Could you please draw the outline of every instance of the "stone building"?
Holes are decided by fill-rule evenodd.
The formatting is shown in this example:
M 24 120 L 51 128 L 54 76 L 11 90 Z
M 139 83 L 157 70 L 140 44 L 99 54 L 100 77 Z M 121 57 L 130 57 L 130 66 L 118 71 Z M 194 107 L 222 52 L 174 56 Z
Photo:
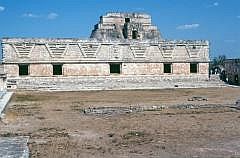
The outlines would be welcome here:
M 63 82 L 69 82 L 79 79 L 86 81 L 90 78 L 94 80 L 102 79 L 106 82 L 118 78 L 119 81 L 126 83 L 125 77 L 132 77 L 131 82 L 147 82 L 140 79 L 143 75 L 151 81 L 153 76 L 156 81 L 166 77 L 170 80 L 175 78 L 198 80 L 208 80 L 209 56 L 209 42 L 201 40 L 166 40 L 162 38 L 159 31 L 156 26 L 152 25 L 151 18 L 148 14 L 128 13 L 110 13 L 100 17 L 99 23 L 95 25 L 90 38 L 88 40 L 78 39 L 69 39 L 65 38 L 60 39 L 26 38 L 2 38 L 3 57 L 2 61 L 4 66 L 4 70 L 7 75 L 8 88 L 20 88 L 24 83 L 26 88 L 31 85 L 38 87 L 32 81 L 41 87 L 51 81 L 61 80 Z M 46 82 L 42 85 L 39 84 L 45 80 Z M 127 87 L 128 83 L 122 85 Z M 111 84 L 107 84 L 106 89 Z M 104 85 L 99 89 L 104 89 Z
M 99 23 L 95 25 L 93 32 L 92 30 L 91 38 L 95 38 L 99 40 L 114 39 L 127 39 L 148 40 L 146 39 L 155 40 L 161 40 L 160 33 L 155 25 L 154 27 L 151 22 L 151 18 L 149 15 L 145 14 L 139 14 L 135 13 L 131 14 L 124 13 L 126 14 L 120 13 L 108 13 L 107 15 L 103 16 L 100 17 L 100 19 Z
M 223 80 L 224 80 L 231 84 L 240 85 L 240 59 L 227 59 L 224 63 L 224 67 L 225 69 L 222 74 L 223 78 Z

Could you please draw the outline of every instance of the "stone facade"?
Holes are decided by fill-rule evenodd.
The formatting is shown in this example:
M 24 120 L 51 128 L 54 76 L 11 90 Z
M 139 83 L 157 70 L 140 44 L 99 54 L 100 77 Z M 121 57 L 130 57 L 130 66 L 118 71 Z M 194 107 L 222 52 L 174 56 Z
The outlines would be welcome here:
M 120 76 L 120 77 L 135 75 L 151 75 L 161 77 L 166 76 L 176 78 L 179 76 L 189 78 L 200 78 L 203 80 L 208 80 L 209 46 L 209 41 L 202 41 L 164 40 L 160 37 L 160 33 L 156 27 L 151 24 L 151 17 L 146 14 L 110 13 L 100 18 L 100 23 L 95 26 L 90 39 L 86 40 L 78 39 L 52 39 L 30 38 L 6 38 L 2 39 L 3 53 L 3 62 L 4 70 L 7 75 L 8 79 L 12 83 L 18 83 L 13 80 L 19 81 L 31 77 L 36 79 L 40 77 L 65 78 L 80 77 L 99 76 L 103 77 Z M 20 88 L 20 85 L 15 86 Z M 131 33 L 137 33 L 134 35 Z

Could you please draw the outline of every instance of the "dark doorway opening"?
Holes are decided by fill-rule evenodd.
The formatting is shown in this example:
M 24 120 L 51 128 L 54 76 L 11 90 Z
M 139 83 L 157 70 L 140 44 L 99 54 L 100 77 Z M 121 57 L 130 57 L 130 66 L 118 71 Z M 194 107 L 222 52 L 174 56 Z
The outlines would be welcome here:
M 130 22 L 130 18 L 125 18 L 125 23 L 129 23 Z
M 121 64 L 110 64 L 110 74 L 120 74 L 121 72 Z
M 132 33 L 132 39 L 137 39 L 138 37 L 138 32 L 135 30 L 133 30 Z
M 236 75 L 234 77 L 234 82 L 237 86 L 239 83 L 239 77 L 240 76 Z
M 171 65 L 173 64 L 167 63 L 165 64 L 164 65 L 164 73 L 171 73 Z
M 53 75 L 62 75 L 63 74 L 62 71 L 62 64 L 54 64 L 53 67 Z
M 25 75 L 29 75 L 29 70 L 28 69 L 29 65 L 27 64 L 22 64 L 24 65 L 19 65 L 19 75 L 21 76 Z
M 198 65 L 197 63 L 190 63 L 190 73 L 197 73 L 198 67 L 197 69 Z

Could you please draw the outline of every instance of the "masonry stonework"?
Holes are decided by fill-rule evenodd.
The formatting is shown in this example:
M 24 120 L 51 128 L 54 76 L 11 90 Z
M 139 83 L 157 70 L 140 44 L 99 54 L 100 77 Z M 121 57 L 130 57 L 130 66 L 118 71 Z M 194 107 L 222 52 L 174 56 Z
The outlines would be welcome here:
M 42 77 L 47 76 L 52 76 L 52 74 L 53 68 L 51 64 L 30 64 L 29 67 L 29 72 L 30 76 L 37 76 L 41 77 L 42 75 Z
M 97 81 L 104 81 L 104 86 L 112 88 L 121 86 L 128 87 L 138 87 L 138 83 L 144 83 L 146 88 L 149 81 L 162 81 L 167 76 L 168 79 L 179 80 L 208 80 L 209 42 L 205 40 L 164 40 L 156 26 L 151 23 L 151 18 L 148 14 L 130 13 L 109 13 L 101 17 L 99 23 L 96 24 L 89 39 L 55 38 L 6 38 L 2 39 L 3 58 L 2 62 L 4 66 L 4 70 L 7 75 L 7 80 L 13 84 L 18 88 L 23 87 L 31 87 L 30 85 L 26 86 L 21 84 L 31 84 L 35 87 L 36 82 L 41 82 L 48 86 L 47 81 L 50 83 L 51 79 L 54 81 L 60 81 L 65 84 L 74 82 L 76 77 L 76 82 L 81 83 L 80 81 L 84 80 L 84 82 L 91 77 Z M 197 73 L 190 73 L 190 63 L 196 63 L 198 68 Z M 164 64 L 171 64 L 171 73 L 164 73 Z M 110 73 L 111 69 L 117 69 L 116 73 Z M 25 75 L 20 75 L 21 71 L 25 71 Z M 27 65 L 24 70 L 20 65 Z M 62 84 L 58 84 L 54 83 L 54 85 L 65 86 Z M 149 78 L 144 81 L 144 75 Z M 59 73 L 54 74 L 54 70 Z M 88 84 L 95 82 L 89 81 Z M 92 87 L 98 87 L 96 84 Z M 85 89 L 82 84 L 81 88 Z M 115 82 L 119 82 L 118 86 Z M 103 84 L 99 83 L 104 88 Z
M 189 75 L 190 73 L 190 63 L 174 63 L 173 62 L 172 67 L 173 72 L 171 73 L 176 74 L 180 74 Z
M 122 66 L 122 74 L 125 75 L 159 75 L 163 74 L 163 63 L 123 63 Z
M 7 77 L 15 77 L 19 76 L 19 69 L 18 64 L 5 64 L 4 67 L 4 71 L 7 75 Z
M 63 67 L 63 75 L 66 76 L 106 76 L 110 74 L 109 69 L 109 64 L 101 63 L 89 63 L 85 64 L 64 64 Z
M 198 69 L 199 73 L 200 74 L 208 74 L 209 72 L 209 63 L 199 63 L 198 68 L 199 66 L 199 71 Z

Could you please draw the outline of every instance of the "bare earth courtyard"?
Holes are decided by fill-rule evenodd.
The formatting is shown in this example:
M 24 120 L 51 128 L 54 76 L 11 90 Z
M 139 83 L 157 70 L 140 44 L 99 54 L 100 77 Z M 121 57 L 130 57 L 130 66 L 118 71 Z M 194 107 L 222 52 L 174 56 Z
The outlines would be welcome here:
M 30 136 L 29 142 L 30 154 L 31 157 L 47 157 L 51 158 L 72 157 L 97 158 L 101 157 L 108 158 L 123 158 L 127 157 L 138 158 L 143 158 L 150 157 L 154 158 L 161 157 L 165 158 L 198 157 L 225 157 L 233 158 L 240 157 L 240 111 L 232 107 L 240 96 L 240 88 L 232 87 L 226 87 L 223 88 L 181 89 L 147 90 L 115 91 L 96 91 L 74 92 L 46 92 L 24 91 L 17 91 L 13 96 L 5 111 L 5 117 L 0 122 L 0 136 Z

